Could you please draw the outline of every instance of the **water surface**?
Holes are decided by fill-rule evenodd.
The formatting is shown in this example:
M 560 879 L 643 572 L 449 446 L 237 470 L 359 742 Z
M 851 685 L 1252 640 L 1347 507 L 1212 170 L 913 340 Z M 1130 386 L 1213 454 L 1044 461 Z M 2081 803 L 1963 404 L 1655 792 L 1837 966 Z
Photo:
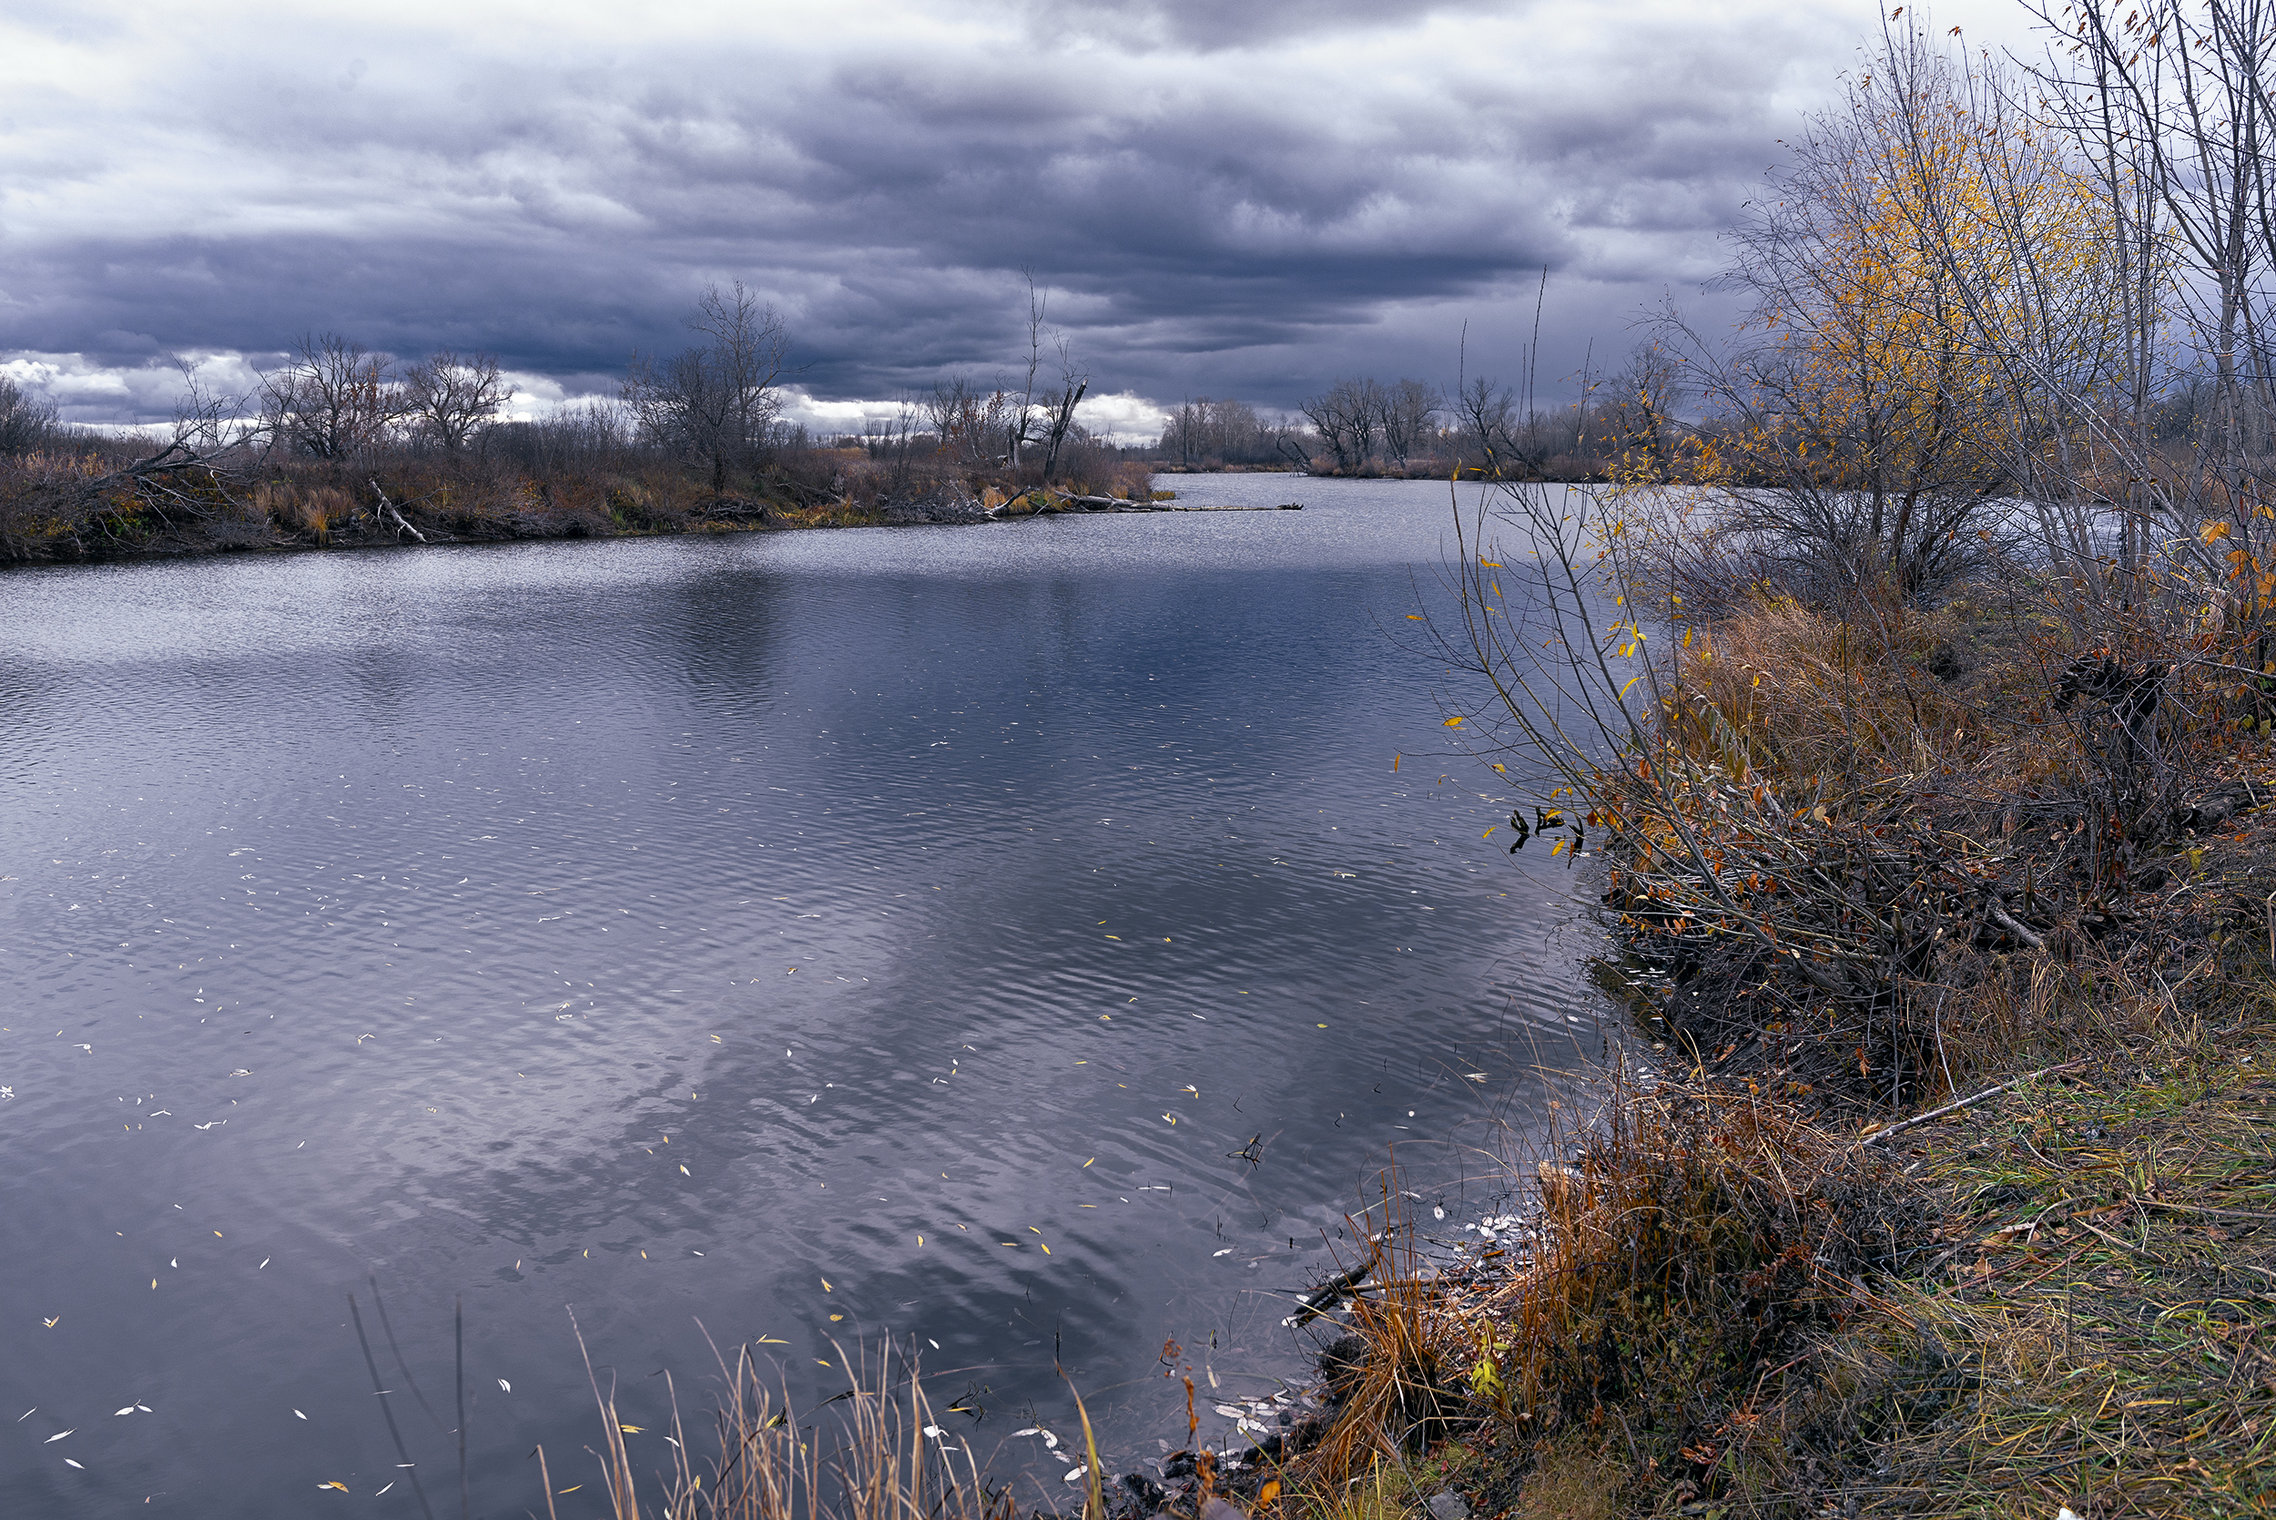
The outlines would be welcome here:
M 1561 863 L 1481 837 L 1509 808 L 1441 726 L 1444 674 L 1398 640 L 1449 536 L 1445 486 L 1246 477 L 1172 481 L 1195 500 L 1302 500 L 1307 510 L 261 558 L 10 572 L 0 588 L 0 1513 L 305 1515 L 314 1503 L 415 1515 L 347 1310 L 376 1274 L 405 1366 L 370 1328 L 416 1470 L 453 1513 L 451 1307 L 463 1294 L 475 1509 L 514 1515 L 539 1502 L 531 1446 L 583 1481 L 592 1423 L 567 1305 L 651 1444 L 667 1365 L 700 1404 L 706 1344 L 766 1337 L 804 1393 L 835 1391 L 831 1341 L 890 1333 L 919 1344 L 982 1451 L 1066 1407 L 1062 1363 L 1127 1461 L 1183 1425 L 1155 1358 L 1170 1336 L 1232 1390 L 1298 1364 L 1285 1301 L 1327 1268 L 1343 1217 L 1397 1142 L 1426 1201 L 1462 1209 L 1460 1137 L 1534 1112 L 1539 1075 L 1595 1052 L 1597 1001 L 1575 979 L 1579 886 Z

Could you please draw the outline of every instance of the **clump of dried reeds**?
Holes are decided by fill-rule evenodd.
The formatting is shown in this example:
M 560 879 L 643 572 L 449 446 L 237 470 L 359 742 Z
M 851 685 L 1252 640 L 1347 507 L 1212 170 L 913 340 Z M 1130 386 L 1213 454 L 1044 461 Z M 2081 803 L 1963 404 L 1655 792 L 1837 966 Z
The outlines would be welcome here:
M 1354 1303 L 1350 1324 L 1369 1349 L 1346 1381 L 1337 1421 L 1319 1448 L 1300 1462 L 1303 1486 L 1326 1511 L 1411 1463 L 1417 1450 L 1445 1434 L 1504 1447 L 1502 1467 L 1522 1474 L 1553 1456 L 1560 1471 L 1597 1473 L 1608 1514 L 1623 1483 L 1690 1499 L 1798 1488 L 1796 1439 L 1817 1408 L 1818 1354 L 1848 1320 L 1885 1302 L 1890 1270 L 1925 1230 L 1922 1196 L 1880 1152 L 1810 1123 L 1795 1107 L 1737 1081 L 1646 1085 L 1619 1080 L 1566 1162 L 1541 1160 L 1528 1176 L 1538 1209 L 1529 1241 L 1510 1270 L 1483 1281 L 1437 1274 L 1408 1247 L 1393 1185 L 1379 1203 L 1380 1281 Z
M 849 1386 L 802 1415 L 795 1411 L 788 1389 L 769 1383 L 771 1369 L 747 1345 L 719 1361 L 722 1382 L 712 1413 L 716 1451 L 707 1461 L 691 1453 L 673 1388 L 669 1452 L 659 1471 L 643 1472 L 625 1438 L 636 1429 L 620 1418 L 613 1384 L 591 1375 L 604 1440 L 586 1451 L 599 1465 L 613 1520 L 1013 1520 L 1016 1508 L 1009 1486 L 991 1483 L 981 1458 L 936 1421 L 914 1361 L 886 1346 L 857 1355 L 832 1347 Z M 1086 1411 L 1082 1413 L 1090 1478 L 1082 1510 L 1087 1520 L 1105 1520 L 1104 1490 Z M 550 1458 L 539 1450 L 549 1516 L 556 1516 Z

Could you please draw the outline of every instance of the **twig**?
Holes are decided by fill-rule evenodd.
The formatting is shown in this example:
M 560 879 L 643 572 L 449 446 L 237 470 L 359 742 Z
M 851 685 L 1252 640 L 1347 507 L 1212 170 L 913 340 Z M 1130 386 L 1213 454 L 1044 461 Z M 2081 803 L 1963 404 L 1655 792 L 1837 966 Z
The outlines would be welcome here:
M 1987 915 L 1993 923 L 2005 930 L 2027 949 L 2040 950 L 2045 947 L 2042 938 L 2011 916 L 1996 901 L 1988 904 Z
M 2071 1070 L 2089 1063 L 2089 1057 L 2080 1059 L 2028 1073 L 1926 1113 L 1896 1122 L 1874 1131 L 1855 1142 L 1858 1147 L 1872 1144 L 1904 1130 L 1969 1107 L 2034 1079 Z

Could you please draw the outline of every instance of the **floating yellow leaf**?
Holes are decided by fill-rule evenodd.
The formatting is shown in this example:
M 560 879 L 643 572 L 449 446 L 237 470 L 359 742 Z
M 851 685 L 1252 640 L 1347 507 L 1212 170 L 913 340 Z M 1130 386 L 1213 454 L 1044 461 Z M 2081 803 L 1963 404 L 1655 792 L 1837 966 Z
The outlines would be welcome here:
M 1456 715 L 1445 720 L 1444 725 L 1448 727 L 1458 727 L 1465 721 L 1463 715 Z

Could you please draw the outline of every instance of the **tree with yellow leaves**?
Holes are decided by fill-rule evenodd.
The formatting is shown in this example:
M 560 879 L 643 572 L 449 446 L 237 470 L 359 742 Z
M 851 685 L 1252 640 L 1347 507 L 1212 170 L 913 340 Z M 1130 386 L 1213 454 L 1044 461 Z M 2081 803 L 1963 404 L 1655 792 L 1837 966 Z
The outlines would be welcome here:
M 1671 316 L 1661 339 L 1685 364 L 1714 413 L 1691 447 L 1684 478 L 1711 489 L 1710 527 L 1724 539 L 1782 559 L 1795 589 L 1826 596 L 1920 595 L 1963 571 L 2016 519 L 1996 506 L 2059 475 L 2078 430 L 2077 410 L 2107 389 L 2119 349 L 2109 213 L 2066 139 L 2017 108 L 2009 80 L 1986 61 L 1971 65 L 1919 33 L 1890 26 L 1869 66 L 1853 77 L 1838 104 L 1812 120 L 1731 236 L 1737 257 L 1726 281 L 1753 298 L 1735 344 L 1718 350 Z

